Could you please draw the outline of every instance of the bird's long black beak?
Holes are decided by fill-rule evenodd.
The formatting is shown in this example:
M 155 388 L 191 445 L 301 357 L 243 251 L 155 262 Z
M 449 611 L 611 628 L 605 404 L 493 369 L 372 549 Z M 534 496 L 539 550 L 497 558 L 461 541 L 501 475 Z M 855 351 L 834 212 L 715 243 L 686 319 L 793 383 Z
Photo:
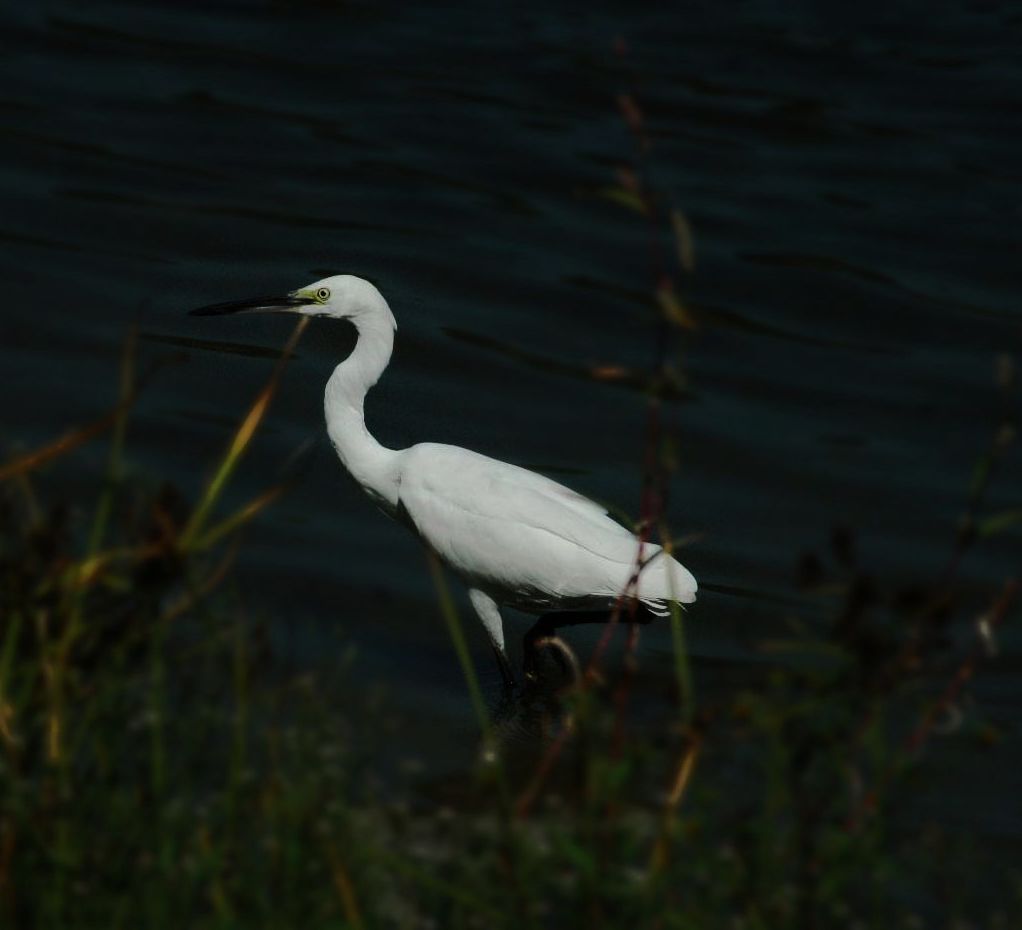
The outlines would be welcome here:
M 315 302 L 311 298 L 289 295 L 282 297 L 252 298 L 244 300 L 227 302 L 204 306 L 190 311 L 190 315 L 204 316 L 233 314 L 247 312 L 287 312 Z

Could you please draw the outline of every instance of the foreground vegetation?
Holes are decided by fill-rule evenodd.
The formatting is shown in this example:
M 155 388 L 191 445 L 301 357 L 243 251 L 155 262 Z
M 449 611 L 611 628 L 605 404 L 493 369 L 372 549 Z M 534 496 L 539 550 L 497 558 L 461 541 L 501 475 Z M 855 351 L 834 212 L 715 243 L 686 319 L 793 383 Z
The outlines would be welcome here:
M 119 404 L 110 416 L 0 469 L 0 921 L 4 926 L 707 927 L 1014 927 L 1022 913 L 1013 865 L 968 849 L 956 837 L 898 816 L 902 804 L 927 783 L 927 751 L 936 730 L 954 729 L 963 753 L 995 751 L 999 735 L 961 707 L 964 690 L 993 650 L 997 628 L 1015 607 L 1018 583 L 1008 579 L 977 618 L 958 608 L 956 568 L 965 550 L 1011 522 L 982 515 L 983 492 L 1012 436 L 1001 428 L 978 468 L 952 562 L 930 587 L 888 592 L 856 568 L 851 538 L 838 532 L 827 558 L 803 557 L 802 588 L 820 595 L 821 615 L 797 620 L 761 674 L 716 705 L 695 702 L 681 616 L 673 617 L 677 711 L 640 726 L 627 711 L 635 685 L 634 635 L 580 664 L 559 639 L 539 643 L 527 702 L 543 704 L 544 733 L 529 750 L 505 743 L 475 680 L 459 619 L 437 565 L 438 607 L 462 659 L 480 722 L 479 764 L 443 802 L 427 791 L 374 789 L 372 746 L 343 713 L 341 659 L 298 670 L 277 661 L 257 623 L 244 613 L 229 584 L 237 532 L 282 490 L 273 488 L 231 515 L 218 515 L 222 495 L 272 397 L 280 367 L 247 413 L 199 500 L 189 504 L 167 489 L 148 493 L 122 480 L 124 427 L 138 386 L 128 342 Z M 106 429 L 112 435 L 109 473 L 87 520 L 48 493 L 44 466 Z

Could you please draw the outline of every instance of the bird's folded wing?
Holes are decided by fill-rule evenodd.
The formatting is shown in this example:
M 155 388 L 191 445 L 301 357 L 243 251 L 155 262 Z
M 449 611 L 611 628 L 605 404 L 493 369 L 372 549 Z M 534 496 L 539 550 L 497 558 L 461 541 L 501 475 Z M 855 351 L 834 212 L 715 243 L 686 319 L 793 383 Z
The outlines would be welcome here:
M 435 543 L 434 536 L 442 536 L 443 548 L 459 543 L 460 527 L 470 528 L 474 537 L 487 526 L 492 534 L 512 533 L 521 541 L 533 534 L 549 534 L 615 563 L 630 563 L 636 556 L 637 540 L 631 532 L 610 518 L 604 508 L 580 494 L 548 478 L 522 468 L 455 447 L 425 444 L 411 448 L 408 463 L 402 474 L 400 497 L 403 508 L 426 540 Z M 465 545 L 474 541 L 466 538 Z

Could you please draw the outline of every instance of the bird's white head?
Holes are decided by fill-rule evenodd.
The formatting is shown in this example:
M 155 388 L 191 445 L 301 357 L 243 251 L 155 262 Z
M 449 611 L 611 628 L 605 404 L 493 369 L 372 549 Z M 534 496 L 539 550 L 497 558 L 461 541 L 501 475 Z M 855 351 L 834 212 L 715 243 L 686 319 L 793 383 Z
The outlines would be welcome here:
M 385 318 L 394 326 L 393 317 L 383 296 L 372 283 L 354 275 L 333 275 L 279 297 L 254 298 L 210 305 L 191 311 L 193 315 L 220 315 L 246 312 L 291 313 L 315 317 L 322 316 L 357 321 L 368 316 Z

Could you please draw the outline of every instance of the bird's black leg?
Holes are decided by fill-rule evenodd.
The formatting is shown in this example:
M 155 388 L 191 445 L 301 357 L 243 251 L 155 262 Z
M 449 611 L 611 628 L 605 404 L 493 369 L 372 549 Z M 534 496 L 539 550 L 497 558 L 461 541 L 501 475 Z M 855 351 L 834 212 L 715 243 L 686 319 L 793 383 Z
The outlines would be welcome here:
M 613 609 L 551 612 L 540 616 L 523 638 L 524 670 L 527 679 L 535 677 L 536 663 L 539 653 L 541 643 L 556 636 L 557 630 L 563 627 L 590 624 L 604 624 L 609 622 L 614 613 Z M 619 620 L 623 623 L 633 623 L 644 624 L 650 622 L 654 617 L 643 604 L 639 603 L 633 606 L 627 604 L 623 605 L 619 614 Z
M 523 670 L 527 681 L 535 681 L 538 676 L 538 661 L 541 649 L 545 641 L 555 640 L 558 628 L 589 623 L 598 624 L 608 622 L 610 611 L 566 611 L 548 613 L 540 616 L 534 624 L 526 633 L 523 639 Z M 558 639 L 557 643 L 561 648 L 556 650 L 564 661 L 562 652 L 566 647 Z
M 514 674 L 510 663 L 503 649 L 493 643 L 492 646 L 502 678 L 505 692 L 509 693 L 514 690 L 516 683 Z

